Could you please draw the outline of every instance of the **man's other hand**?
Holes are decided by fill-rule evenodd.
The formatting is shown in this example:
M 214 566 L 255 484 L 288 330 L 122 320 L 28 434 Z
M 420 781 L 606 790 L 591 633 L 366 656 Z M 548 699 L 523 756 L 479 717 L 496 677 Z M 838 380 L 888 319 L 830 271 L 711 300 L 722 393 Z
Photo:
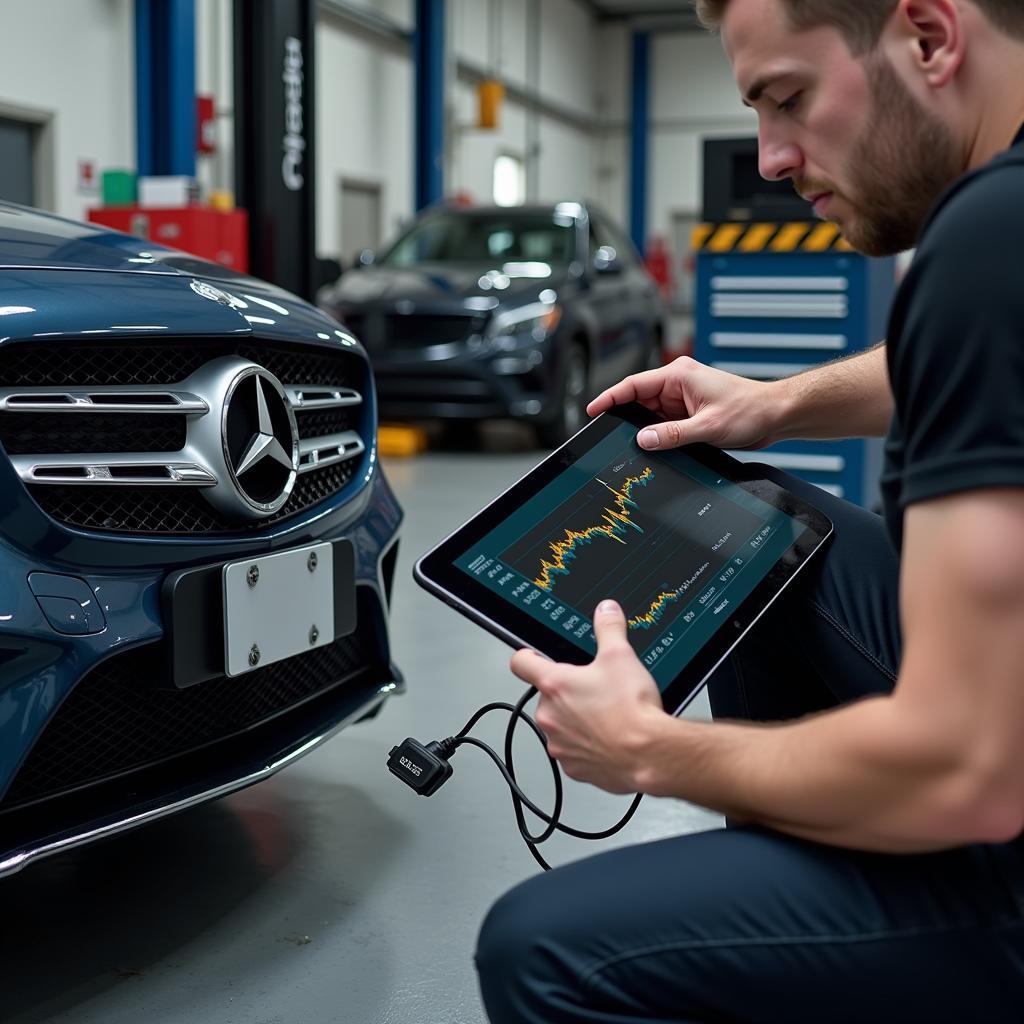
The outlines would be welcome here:
M 644 766 L 652 738 L 672 719 L 664 712 L 658 688 L 628 642 L 626 617 L 618 604 L 607 600 L 598 607 L 593 622 L 599 651 L 591 664 L 584 667 L 552 662 L 526 648 L 515 653 L 511 665 L 513 673 L 541 693 L 535 720 L 548 738 L 548 750 L 571 778 L 598 786 L 608 792 L 622 794 L 637 791 L 638 770 Z
M 592 418 L 618 405 L 636 401 L 663 419 L 661 423 L 642 430 L 638 436 L 639 445 L 646 450 L 670 449 L 698 442 L 707 443 L 722 448 L 754 450 L 762 448 L 781 438 L 775 432 L 784 414 L 783 405 L 770 383 L 747 379 L 702 364 L 689 357 L 681 357 L 666 366 L 632 375 L 596 397 L 586 408 Z

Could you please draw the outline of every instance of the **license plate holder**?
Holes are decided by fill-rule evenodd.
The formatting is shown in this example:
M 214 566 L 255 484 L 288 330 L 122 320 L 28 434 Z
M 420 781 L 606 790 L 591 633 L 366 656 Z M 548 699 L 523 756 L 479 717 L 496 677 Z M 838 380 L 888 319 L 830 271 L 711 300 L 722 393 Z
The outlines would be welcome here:
M 331 543 L 326 542 L 224 564 L 222 571 L 225 675 L 236 677 L 304 652 L 331 644 L 335 638 L 335 608 L 334 550 Z

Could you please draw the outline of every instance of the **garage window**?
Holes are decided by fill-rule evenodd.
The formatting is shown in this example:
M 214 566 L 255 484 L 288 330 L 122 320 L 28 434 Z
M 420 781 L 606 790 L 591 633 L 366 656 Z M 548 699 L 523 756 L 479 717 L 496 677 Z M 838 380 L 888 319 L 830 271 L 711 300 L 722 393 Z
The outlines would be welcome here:
M 517 206 L 523 204 L 525 197 L 525 171 L 523 161 L 518 157 L 504 153 L 495 159 L 493 173 L 493 200 L 497 206 Z

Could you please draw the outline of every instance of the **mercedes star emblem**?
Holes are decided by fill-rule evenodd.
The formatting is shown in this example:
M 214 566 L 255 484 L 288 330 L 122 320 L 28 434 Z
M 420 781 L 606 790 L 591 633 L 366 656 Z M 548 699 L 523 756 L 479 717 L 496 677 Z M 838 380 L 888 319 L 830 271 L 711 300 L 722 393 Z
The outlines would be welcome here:
M 299 456 L 297 428 L 294 413 L 281 385 L 273 375 L 261 367 L 253 365 L 239 372 L 229 388 L 224 405 L 222 434 L 225 460 L 238 493 L 252 514 L 270 515 L 280 510 L 290 497 L 296 478 Z

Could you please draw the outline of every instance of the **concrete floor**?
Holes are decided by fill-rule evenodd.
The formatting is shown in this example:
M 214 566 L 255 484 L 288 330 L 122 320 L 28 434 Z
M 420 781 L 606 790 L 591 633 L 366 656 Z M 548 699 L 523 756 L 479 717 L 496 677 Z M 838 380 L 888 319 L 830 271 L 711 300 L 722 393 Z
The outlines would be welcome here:
M 522 686 L 508 671 L 509 649 L 420 590 L 410 579 L 413 559 L 529 468 L 541 456 L 513 433 L 485 438 L 486 451 L 448 452 L 386 462 L 386 470 L 406 510 L 392 622 L 395 658 L 406 674 L 409 693 L 390 702 L 376 720 L 350 728 L 297 765 L 247 791 L 105 843 L 44 862 L 0 883 L 0 1021 L 9 1024 L 49 1021 L 65 1024 L 327 1024 L 484 1024 L 471 957 L 478 925 L 489 905 L 507 888 L 538 870 L 516 831 L 505 784 L 483 753 L 467 747 L 457 754 L 454 778 L 430 800 L 418 797 L 391 777 L 384 766 L 389 747 L 409 734 L 425 741 L 457 732 L 478 706 L 490 700 L 515 700 Z M 548 860 L 561 864 L 608 847 L 718 826 L 720 818 L 680 803 L 647 800 L 622 835 L 602 844 L 557 837 L 546 846 Z M 602 829 L 618 819 L 627 802 L 569 782 L 564 819 L 583 828 Z M 524 735 L 517 766 L 526 787 L 542 805 L 551 799 L 550 776 L 534 740 Z M 504 723 L 495 716 L 474 734 L 500 747 Z

